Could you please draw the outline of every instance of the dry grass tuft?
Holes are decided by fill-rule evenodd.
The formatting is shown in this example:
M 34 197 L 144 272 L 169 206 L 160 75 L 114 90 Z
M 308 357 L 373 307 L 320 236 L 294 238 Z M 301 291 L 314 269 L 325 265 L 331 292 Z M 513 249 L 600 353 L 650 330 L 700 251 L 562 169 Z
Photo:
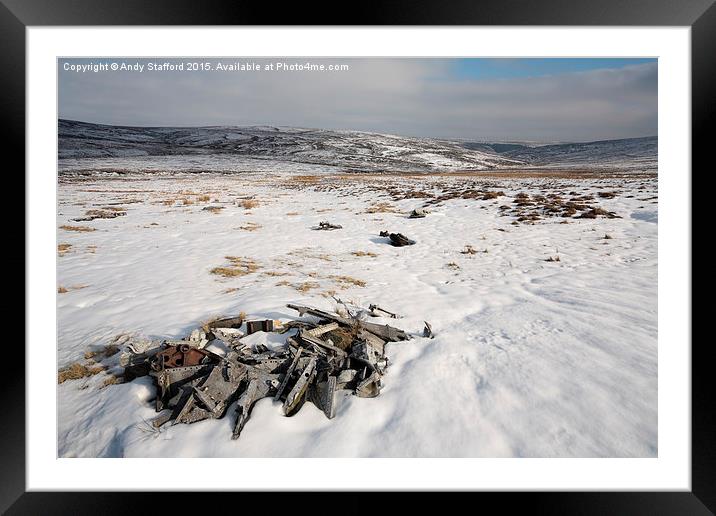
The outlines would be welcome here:
M 350 254 L 360 257 L 377 257 L 378 255 L 374 253 L 370 252 L 362 251 L 355 251 Z
M 71 249 L 72 245 L 68 243 L 60 243 L 62 244 L 58 244 L 57 249 L 58 247 L 58 252 L 59 256 L 62 256 L 67 253 Z
M 89 366 L 78 363 L 74 363 L 58 371 L 58 385 L 68 380 L 74 380 L 92 376 L 98 374 L 106 369 L 102 366 Z
M 108 375 L 109 376 L 105 379 L 100 387 L 100 389 L 107 387 L 110 385 L 113 385 L 123 383 L 124 379 L 122 376 Z
M 183 198 L 180 200 L 183 205 L 193 205 L 194 203 L 194 201 L 188 198 Z
M 465 245 L 464 249 L 461 252 L 461 254 L 464 254 L 473 255 L 477 253 L 477 251 L 473 246 L 468 244 L 469 245 Z
M 342 275 L 335 275 L 330 278 L 342 286 L 352 286 L 365 287 L 366 283 L 365 281 L 348 276 Z
M 252 222 L 247 222 L 247 223 L 239 227 L 238 229 L 245 231 L 255 231 L 263 227 L 259 224 Z
M 249 258 L 241 257 L 227 256 L 225 257 L 230 263 L 230 265 L 211 269 L 210 273 L 213 274 L 225 277 L 239 277 L 256 272 L 260 267 L 256 262 Z
M 203 211 L 207 211 L 212 213 L 213 214 L 217 214 L 221 212 L 224 208 L 223 206 L 211 206 L 204 208 Z
M 320 181 L 320 177 L 315 175 L 297 175 L 290 178 L 295 182 L 303 184 L 315 184 Z
M 447 267 L 454 270 L 459 270 L 460 268 L 460 267 L 457 263 L 453 262 L 451 262 L 447 264 Z
M 68 287 L 60 286 L 59 285 L 57 292 L 60 294 L 66 293 L 72 290 L 77 290 L 82 289 L 87 287 L 87 285 L 76 285 Z
M 299 212 L 290 212 L 286 213 L 286 216 L 295 216 L 299 215 Z
M 498 191 L 490 191 L 486 192 L 482 195 L 481 200 L 488 200 L 495 199 L 501 196 L 505 196 L 504 192 Z
M 268 271 L 261 273 L 268 276 L 275 277 L 286 276 L 290 274 L 291 273 L 286 272 L 272 271 Z
M 210 195 L 200 195 L 195 199 L 199 202 L 207 202 L 211 200 L 211 199 Z
M 357 335 L 357 331 L 341 327 L 324 334 L 321 338 L 332 341 L 335 346 L 343 350 L 348 350 Z M 339 314 L 345 317 L 346 314 Z
M 63 225 L 59 228 L 67 231 L 82 232 L 91 232 L 96 230 L 95 228 L 84 226 L 79 226 Z
M 295 290 L 296 290 L 302 293 L 305 293 L 309 291 L 320 287 L 320 284 L 316 282 L 303 282 L 303 283 L 296 285 L 294 285 Z
M 245 209 L 251 209 L 259 206 L 259 202 L 257 200 L 253 199 L 244 199 L 239 202 L 239 205 Z
M 371 214 L 378 213 L 397 213 L 398 210 L 392 205 L 387 202 L 379 202 L 370 207 L 365 212 Z

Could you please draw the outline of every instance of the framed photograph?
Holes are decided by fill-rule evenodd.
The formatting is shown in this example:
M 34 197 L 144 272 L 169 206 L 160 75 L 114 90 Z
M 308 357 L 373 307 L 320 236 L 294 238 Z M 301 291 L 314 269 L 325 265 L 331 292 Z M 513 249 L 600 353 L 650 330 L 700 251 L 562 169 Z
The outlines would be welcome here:
M 6 376 L 1 508 L 11 514 L 94 512 L 98 503 L 112 513 L 152 503 L 125 491 L 406 491 L 531 492 L 507 504 L 538 503 L 549 512 L 707 514 L 714 510 L 713 417 L 703 346 L 691 340 L 691 168 L 707 155 L 704 127 L 712 120 L 715 9 L 708 0 L 674 7 L 667 1 L 617 3 L 561 2 L 468 4 L 360 7 L 349 27 L 301 13 L 219 3 L 199 14 L 190 2 L 129 3 L 4 1 L 0 8 L 6 153 L 18 154 L 25 136 L 26 264 L 25 362 Z

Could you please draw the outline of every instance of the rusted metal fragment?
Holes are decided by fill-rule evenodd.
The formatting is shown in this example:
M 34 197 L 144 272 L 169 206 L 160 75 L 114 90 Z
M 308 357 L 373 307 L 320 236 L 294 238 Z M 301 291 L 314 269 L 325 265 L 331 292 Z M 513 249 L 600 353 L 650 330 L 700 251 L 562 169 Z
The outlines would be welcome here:
M 216 358 L 212 353 L 192 346 L 187 343 L 182 343 L 178 345 L 168 345 L 154 356 L 150 362 L 151 367 L 156 371 L 172 368 L 202 364 Z

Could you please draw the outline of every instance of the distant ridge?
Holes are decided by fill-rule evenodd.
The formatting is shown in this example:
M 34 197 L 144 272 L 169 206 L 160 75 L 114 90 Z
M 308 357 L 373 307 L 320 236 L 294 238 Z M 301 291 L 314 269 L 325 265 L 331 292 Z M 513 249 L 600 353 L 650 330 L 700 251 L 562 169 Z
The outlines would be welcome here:
M 402 170 L 411 171 L 482 170 L 542 167 L 603 167 L 655 171 L 657 164 L 657 137 L 651 137 L 581 143 L 564 143 L 543 145 L 456 141 L 427 138 L 413 138 L 375 133 L 267 126 L 154 127 L 112 126 L 60 119 L 58 125 L 58 159 L 111 158 L 141 156 L 196 155 L 220 154 L 310 164 L 337 166 L 352 170 Z

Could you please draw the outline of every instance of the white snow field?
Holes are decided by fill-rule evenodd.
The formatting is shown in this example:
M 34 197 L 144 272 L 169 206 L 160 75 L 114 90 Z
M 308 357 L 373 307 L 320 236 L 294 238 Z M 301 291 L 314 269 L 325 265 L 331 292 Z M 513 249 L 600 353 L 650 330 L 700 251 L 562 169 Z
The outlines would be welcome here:
M 302 303 L 334 311 L 332 294 L 350 304 L 366 307 L 373 302 L 403 317 L 386 321 L 415 335 L 410 341 L 388 344 L 389 365 L 379 397 L 367 400 L 339 390 L 336 417 L 330 421 L 310 403 L 291 419 L 281 415 L 281 404 L 267 397 L 257 403 L 238 441 L 230 440 L 236 413 L 232 405 L 223 419 L 151 429 L 147 422 L 155 416 L 152 383 L 148 376 L 128 383 L 110 383 L 121 373 L 118 356 L 94 357 L 107 371 L 58 384 L 58 454 L 66 457 L 657 457 L 657 179 L 655 174 L 502 173 L 426 174 L 338 174 L 323 168 L 313 175 L 277 162 L 275 170 L 229 174 L 61 174 L 58 192 L 58 370 L 76 362 L 90 363 L 84 356 L 130 334 L 154 338 L 180 338 L 211 317 L 245 312 L 250 317 L 289 320 L 298 317 L 285 303 Z M 538 197 L 553 195 L 565 200 L 581 198 L 619 217 L 544 216 L 550 207 Z M 227 278 L 209 272 L 227 263 L 227 256 L 242 257 L 252 264 L 245 275 Z M 127 210 L 122 217 L 77 222 L 87 211 L 104 207 Z M 397 249 L 377 235 L 382 230 L 403 233 L 418 243 Z M 259 332 L 249 338 L 275 346 L 285 338 Z M 410 220 L 408 212 L 427 203 L 430 215 Z M 323 220 L 344 226 L 336 231 L 312 231 Z M 434 339 L 422 338 L 423 320 L 432 323 Z M 519 221 L 519 193 L 530 196 Z M 504 193 L 492 199 L 483 192 Z

